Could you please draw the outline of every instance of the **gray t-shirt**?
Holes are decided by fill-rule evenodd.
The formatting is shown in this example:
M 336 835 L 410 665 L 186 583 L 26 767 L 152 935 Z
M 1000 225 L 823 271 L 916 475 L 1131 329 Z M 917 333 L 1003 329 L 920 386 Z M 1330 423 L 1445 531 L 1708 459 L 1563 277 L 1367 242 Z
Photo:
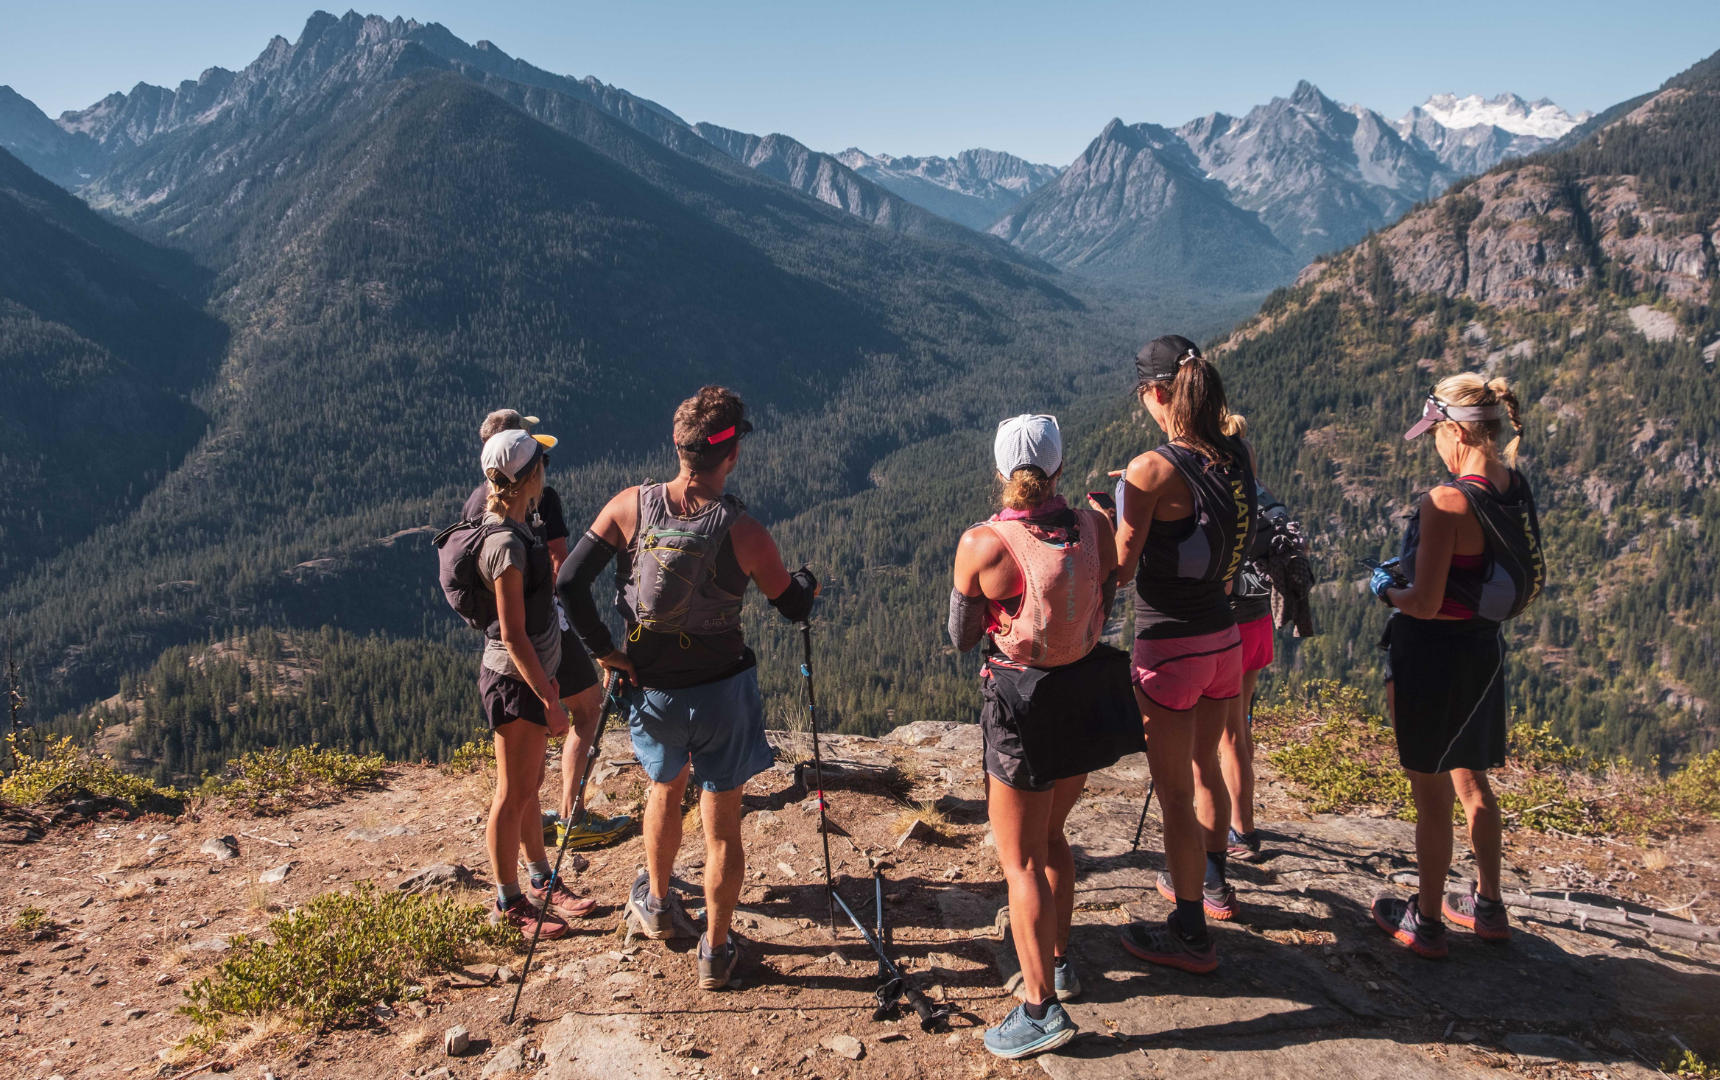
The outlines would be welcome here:
M 479 567 L 484 584 L 494 593 L 494 581 L 510 567 L 518 569 L 523 576 L 529 573 L 527 551 L 521 539 L 510 529 L 492 533 L 485 541 L 479 553 Z M 558 618 L 552 618 L 548 626 L 542 633 L 532 636 L 532 644 L 547 677 L 554 678 L 559 666 L 561 654 L 561 631 Z M 486 637 L 482 661 L 483 666 L 500 674 L 526 681 L 514 663 L 502 641 Z M 486 524 L 501 524 L 503 519 L 495 514 L 486 512 L 484 519 Z

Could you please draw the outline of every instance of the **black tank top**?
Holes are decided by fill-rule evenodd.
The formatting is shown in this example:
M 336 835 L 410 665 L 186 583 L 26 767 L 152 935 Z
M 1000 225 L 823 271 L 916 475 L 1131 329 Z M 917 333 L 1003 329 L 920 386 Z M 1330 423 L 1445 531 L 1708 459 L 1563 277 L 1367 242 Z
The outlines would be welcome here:
M 1136 617 L 1137 639 L 1158 639 L 1215 633 L 1236 624 L 1225 583 L 1238 574 L 1254 536 L 1257 495 L 1246 444 L 1233 438 L 1226 447 L 1233 456 L 1230 466 L 1215 465 L 1196 451 L 1170 442 L 1153 450 L 1174 464 L 1188 487 L 1195 503 L 1195 515 L 1176 521 L 1151 521 L 1136 577 Z

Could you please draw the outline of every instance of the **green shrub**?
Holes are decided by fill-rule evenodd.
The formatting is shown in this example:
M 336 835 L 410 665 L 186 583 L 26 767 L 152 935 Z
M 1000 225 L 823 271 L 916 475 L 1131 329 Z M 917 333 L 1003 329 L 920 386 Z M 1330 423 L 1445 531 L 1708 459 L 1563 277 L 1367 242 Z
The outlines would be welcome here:
M 12 924 L 12 928 L 25 933 L 31 933 L 39 929 L 51 927 L 52 923 L 46 910 L 35 906 L 27 906 L 19 912 Z
M 70 736 L 47 739 L 40 757 L 18 756 L 17 767 L 0 782 L 0 800 L 20 805 L 31 805 L 57 792 L 85 791 L 92 795 L 122 801 L 139 810 L 177 813 L 186 793 L 122 771 L 109 758 L 85 755 L 73 742 Z
M 1313 680 L 1299 693 L 1287 693 L 1281 703 L 1256 709 L 1256 731 L 1263 744 L 1279 744 L 1267 757 L 1286 779 L 1300 787 L 1313 812 L 1330 813 L 1377 807 L 1411 820 L 1414 813 L 1408 781 L 1397 761 L 1394 735 L 1381 717 L 1368 711 L 1362 691 L 1327 680 Z
M 495 765 L 495 747 L 492 739 L 476 739 L 468 742 L 456 748 L 449 761 L 439 767 L 445 775 L 464 775 Z
M 318 896 L 303 907 L 269 921 L 267 932 L 272 942 L 236 935 L 213 976 L 197 980 L 186 994 L 190 1002 L 179 1010 L 199 1023 L 206 1042 L 220 1037 L 222 1019 L 228 1016 L 256 1016 L 275 1012 L 307 1025 L 350 1022 L 375 1003 L 401 1000 L 415 981 L 461 964 L 480 946 L 511 947 L 520 941 L 518 932 L 505 924 L 489 924 L 484 910 L 443 896 L 400 894 L 363 881 L 348 894 L 330 893 Z
M 227 763 L 232 777 L 213 785 L 207 779 L 202 790 L 211 791 L 260 813 L 276 813 L 334 796 L 372 783 L 382 775 L 386 760 L 380 755 L 359 756 L 343 751 L 313 746 L 251 752 Z

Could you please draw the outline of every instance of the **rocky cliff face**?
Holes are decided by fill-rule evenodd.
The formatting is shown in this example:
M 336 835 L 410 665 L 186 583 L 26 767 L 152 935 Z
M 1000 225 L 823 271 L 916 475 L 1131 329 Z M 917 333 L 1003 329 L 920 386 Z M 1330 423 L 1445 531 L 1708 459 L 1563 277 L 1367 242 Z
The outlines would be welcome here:
M 1126 125 L 1114 119 L 1057 181 L 1041 188 L 990 229 L 991 233 L 1058 266 L 1119 279 L 1168 282 L 1245 292 L 1272 287 L 1293 273 L 1296 260 L 1255 215 L 1232 204 L 1222 186 L 1203 176 L 1199 163 L 1178 135 L 1154 124 Z
M 852 147 L 836 157 L 861 176 L 934 213 L 976 229 L 986 229 L 1030 193 L 1057 178 L 1063 169 L 1033 163 L 1006 153 L 982 149 L 965 150 L 953 157 L 898 157 L 868 154 Z
M 1184 125 L 1176 131 L 1207 175 L 1222 182 L 1238 206 L 1255 211 L 1281 242 L 1303 259 L 1344 246 L 1404 213 L 1411 205 L 1444 189 L 1455 177 L 1427 153 L 1410 145 L 1378 115 L 1366 109 L 1341 107 L 1304 80 L 1288 98 L 1276 98 L 1239 119 L 1216 113 Z

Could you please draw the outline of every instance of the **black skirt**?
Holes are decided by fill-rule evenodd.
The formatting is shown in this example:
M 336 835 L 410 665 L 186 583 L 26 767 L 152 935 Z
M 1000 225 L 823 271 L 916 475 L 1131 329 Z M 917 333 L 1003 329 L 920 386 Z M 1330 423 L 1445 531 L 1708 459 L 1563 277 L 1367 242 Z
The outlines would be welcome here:
M 1129 654 L 1102 643 L 1081 660 L 1053 669 L 1028 668 L 995 658 L 987 662 L 981 718 L 986 773 L 1014 788 L 1047 791 L 1055 781 L 1081 775 L 1115 764 L 1121 757 L 1145 750 L 1144 728 L 1129 675 Z
M 1394 683 L 1395 730 L 1400 762 L 1405 769 L 1432 774 L 1456 769 L 1483 770 L 1501 767 L 1505 762 L 1507 731 L 1505 644 L 1500 624 L 1486 619 L 1450 620 L 1420 620 L 1399 613 L 1390 618 L 1382 645 L 1388 649 L 1387 681 Z

